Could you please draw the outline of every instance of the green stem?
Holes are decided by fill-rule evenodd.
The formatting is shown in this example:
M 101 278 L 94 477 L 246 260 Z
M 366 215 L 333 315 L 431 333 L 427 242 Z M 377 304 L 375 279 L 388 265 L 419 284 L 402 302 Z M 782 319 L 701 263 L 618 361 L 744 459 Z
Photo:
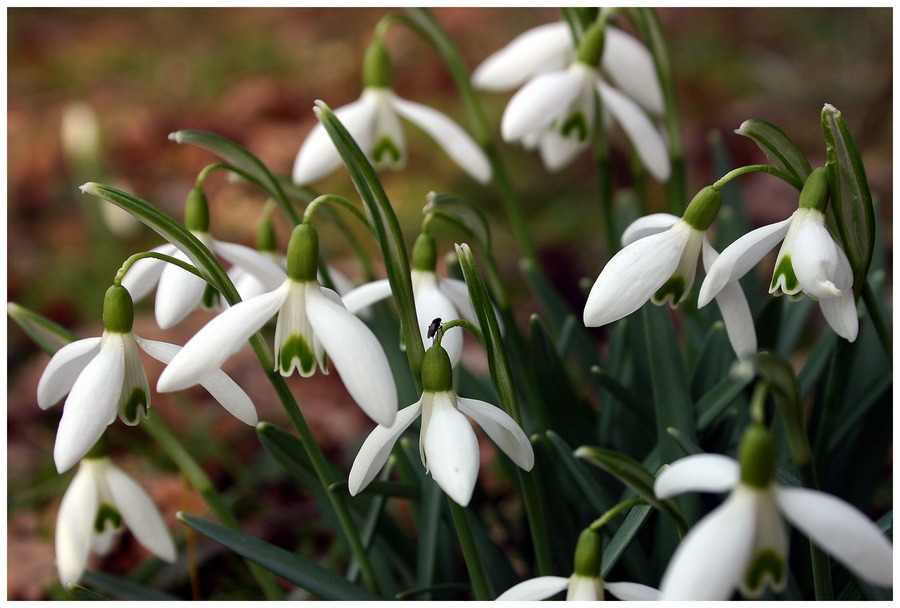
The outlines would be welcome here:
M 625 510 L 637 505 L 648 504 L 641 498 L 633 498 L 620 503 L 608 510 L 599 518 L 592 522 L 589 528 L 593 531 L 597 532 L 605 525 L 620 513 Z
M 872 289 L 868 280 L 863 284 L 862 296 L 883 348 L 889 360 L 892 360 L 892 333 L 885 321 L 880 304 L 876 295 Z
M 789 176 L 779 169 L 766 165 L 750 165 L 738 168 L 732 170 L 712 184 L 712 189 L 719 190 L 730 181 L 741 175 L 756 172 L 765 172 L 773 175 L 791 184 Z
M 463 553 L 475 597 L 479 601 L 486 601 L 491 599 L 487 580 L 467 518 L 466 510 L 448 497 L 448 501 L 459 539 L 461 549 Z
M 369 232 L 374 234 L 373 228 L 363 212 L 345 198 L 337 195 L 329 194 L 325 194 L 317 197 L 309 203 L 304 212 L 302 223 L 306 224 L 310 223 L 315 212 L 319 206 L 328 203 L 335 204 L 347 210 L 367 228 Z
M 188 263 L 165 254 L 151 251 L 147 251 L 134 254 L 127 259 L 122 265 L 118 271 L 114 279 L 114 284 L 120 285 L 125 274 L 136 261 L 146 258 L 155 258 L 174 265 L 206 281 L 206 279 L 196 267 Z
M 205 167 L 199 172 L 195 182 L 195 189 L 201 190 L 206 180 L 214 171 L 223 169 L 228 170 L 232 169 L 231 165 L 221 162 L 216 162 Z
M 554 568 L 548 535 L 548 529 L 545 523 L 545 517 L 539 496 L 535 476 L 517 468 L 517 472 L 522 493 L 523 502 L 525 506 L 530 533 L 538 569 L 540 575 L 553 575 Z
M 188 481 L 203 498 L 221 522 L 232 529 L 239 530 L 240 525 L 210 479 L 158 415 L 152 413 L 139 425 L 153 438 L 175 463 Z M 269 571 L 252 561 L 246 560 L 250 570 L 262 589 L 268 600 L 280 600 L 284 599 L 275 579 Z

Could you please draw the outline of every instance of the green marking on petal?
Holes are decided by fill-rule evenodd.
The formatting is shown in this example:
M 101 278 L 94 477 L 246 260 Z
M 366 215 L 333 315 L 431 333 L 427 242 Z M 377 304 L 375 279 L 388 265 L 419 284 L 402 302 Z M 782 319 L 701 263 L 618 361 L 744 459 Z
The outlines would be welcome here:
M 372 150 L 372 157 L 375 163 L 389 162 L 398 163 L 401 158 L 401 153 L 399 148 L 393 140 L 387 136 L 382 136 L 376 143 Z M 391 159 L 388 161 L 383 160 L 387 154 Z
M 146 417 L 148 409 L 148 396 L 142 387 L 136 387 L 123 405 L 120 410 L 120 414 L 123 420 L 126 424 L 133 425 L 137 424 L 141 418 Z
M 774 590 L 783 589 L 786 579 L 785 565 L 781 556 L 774 549 L 768 548 L 762 550 L 755 554 L 744 575 L 744 586 L 749 595 L 755 597 L 761 594 L 767 580 Z
M 311 374 L 315 368 L 316 361 L 312 350 L 303 336 L 296 333 L 285 341 L 279 352 L 279 365 L 281 373 L 284 377 L 290 375 L 295 359 L 298 361 L 302 374 L 307 375 Z
M 108 503 L 101 503 L 98 508 L 96 516 L 93 525 L 94 531 L 98 534 L 102 534 L 106 528 L 107 522 L 115 530 L 121 529 L 122 525 L 122 519 L 121 515 L 115 507 Z
M 573 131 L 577 131 L 577 137 L 578 141 L 583 142 L 587 140 L 588 134 L 587 122 L 585 116 L 580 112 L 576 112 L 568 117 L 560 129 L 561 134 L 565 137 L 570 137 Z
M 664 283 L 655 293 L 652 298 L 653 302 L 658 305 L 662 305 L 668 300 L 672 307 L 677 306 L 685 295 L 686 287 L 686 282 L 683 276 L 673 276 Z
M 782 291 L 786 293 L 795 293 L 799 286 L 799 282 L 793 269 L 791 259 L 789 255 L 784 255 L 780 261 L 774 272 L 770 287 L 770 292 L 775 290 L 780 278 L 784 277 L 782 284 Z

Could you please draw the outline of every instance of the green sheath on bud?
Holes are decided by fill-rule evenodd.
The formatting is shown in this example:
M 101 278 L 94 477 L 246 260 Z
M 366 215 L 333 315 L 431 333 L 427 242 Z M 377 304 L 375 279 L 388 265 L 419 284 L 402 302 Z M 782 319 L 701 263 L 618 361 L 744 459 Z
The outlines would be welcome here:
M 585 577 L 598 577 L 600 574 L 600 570 L 602 558 L 602 540 L 599 534 L 588 528 L 581 532 L 576 546 L 574 562 L 574 574 Z
M 425 353 L 422 363 L 421 373 L 423 390 L 430 392 L 443 392 L 451 390 L 452 386 L 452 366 L 448 355 L 444 349 L 438 344 L 433 344 Z
M 318 252 L 318 239 L 316 230 L 309 224 L 299 224 L 294 228 L 288 245 L 287 256 L 287 273 L 289 278 L 299 282 L 314 281 L 317 276 Z
M 799 207 L 815 209 L 824 213 L 829 196 L 829 191 L 828 176 L 825 167 L 818 167 L 810 173 L 805 182 L 799 198 Z
M 186 200 L 184 214 L 185 226 L 189 231 L 205 233 L 209 232 L 209 211 L 207 199 L 203 191 L 194 187 L 189 193 Z
M 363 75 L 364 88 L 372 87 L 385 88 L 390 87 L 392 70 L 391 61 L 387 50 L 381 42 L 376 40 L 371 43 L 365 53 Z
M 585 32 L 578 47 L 577 61 L 584 64 L 594 67 L 598 66 L 602 56 L 605 37 L 604 32 L 606 24 L 606 20 L 602 20 L 593 23 Z
M 104 325 L 107 331 L 115 333 L 126 333 L 131 332 L 133 324 L 134 314 L 134 308 L 133 301 L 127 289 L 118 284 L 114 284 L 107 291 L 104 298 L 103 317 Z
M 436 247 L 434 238 L 426 233 L 421 233 L 415 241 L 412 253 L 412 263 L 415 270 L 429 271 L 434 272 L 436 268 Z
M 766 488 L 772 483 L 775 467 L 775 446 L 770 434 L 763 426 L 753 424 L 745 432 L 738 449 L 741 483 L 757 488 Z
M 707 186 L 700 190 L 691 201 L 684 213 L 682 219 L 688 224 L 696 230 L 705 231 L 715 219 L 721 207 L 722 201 L 722 197 L 720 192 L 711 186 Z

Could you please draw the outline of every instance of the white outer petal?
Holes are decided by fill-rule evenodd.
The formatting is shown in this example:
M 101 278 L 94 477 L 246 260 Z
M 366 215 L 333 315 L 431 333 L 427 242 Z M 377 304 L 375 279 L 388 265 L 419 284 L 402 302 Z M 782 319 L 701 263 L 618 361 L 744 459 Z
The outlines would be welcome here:
M 655 601 L 660 599 L 660 592 L 656 589 L 642 584 L 627 582 L 612 582 L 606 581 L 604 587 L 606 592 L 621 600 L 630 601 Z
M 350 494 L 354 496 L 367 487 L 387 461 L 394 445 L 402 434 L 421 413 L 422 405 L 421 400 L 398 411 L 393 425 L 389 427 L 378 425 L 365 440 L 352 465 L 348 480 Z
M 642 238 L 666 231 L 681 219 L 677 216 L 667 213 L 653 213 L 637 219 L 630 224 L 623 233 L 621 239 L 622 245 L 626 246 Z
M 756 229 L 740 237 L 723 250 L 713 264 L 708 268 L 706 277 L 701 287 L 698 300 L 698 306 L 702 307 L 709 303 L 727 283 L 740 279 L 786 236 L 792 217 L 788 219 Z
M 854 293 L 852 289 L 848 289 L 839 296 L 832 298 L 819 298 L 819 304 L 824 317 L 832 329 L 840 336 L 851 342 L 857 338 L 859 321 Z
M 476 88 L 493 91 L 502 91 L 517 87 L 536 74 L 564 68 L 574 55 L 574 45 L 570 28 L 566 22 L 554 22 L 532 28 L 518 35 L 504 47 L 488 57 L 474 70 L 471 80 Z
M 85 368 L 74 384 L 64 406 L 54 446 L 54 458 L 58 472 L 62 473 L 77 463 L 93 446 L 116 417 L 125 373 L 125 344 L 121 334 L 106 333 L 98 354 Z
M 464 508 L 469 503 L 477 480 L 479 465 L 479 449 L 476 436 L 467 418 L 453 406 L 451 392 L 434 393 L 432 411 L 424 432 L 423 440 L 427 467 L 438 484 L 448 496 Z
M 255 426 L 258 422 L 258 417 L 254 404 L 247 394 L 226 374 L 220 370 L 216 370 L 200 383 L 229 413 L 248 425 Z M 183 347 L 163 342 L 143 339 L 136 335 L 136 340 L 143 350 L 152 357 L 164 363 L 169 364 Z
M 55 549 L 57 566 L 60 582 L 65 586 L 78 582 L 84 571 L 90 550 L 94 519 L 98 509 L 98 496 L 93 472 L 90 465 L 82 464 L 73 478 L 62 499 L 57 516 L 55 535 Z
M 350 395 L 375 422 L 388 426 L 393 424 L 397 410 L 397 396 L 392 374 L 385 355 L 378 341 L 367 326 L 340 304 L 334 302 L 325 295 L 322 290 L 311 286 L 306 292 L 307 314 L 315 336 L 331 359 Z
M 141 545 L 166 562 L 174 562 L 176 558 L 176 551 L 174 543 L 158 510 L 147 493 L 125 473 L 109 462 L 103 470 L 109 492 L 116 508 L 121 515 L 126 525 Z
M 468 288 L 464 282 L 457 279 L 447 278 L 440 278 L 439 287 L 444 294 L 450 299 L 456 309 L 462 316 L 462 318 L 478 326 L 478 320 L 469 298 Z M 497 322 L 500 323 L 499 317 Z
M 842 292 L 834 283 L 839 261 L 836 244 L 824 225 L 824 217 L 822 213 L 812 210 L 806 216 L 796 233 L 791 252 L 791 260 L 794 271 L 803 291 L 816 298 L 836 297 Z
M 361 285 L 341 296 L 341 298 L 347 310 L 355 314 L 359 313 L 374 303 L 388 297 L 392 294 L 389 281 L 388 279 L 382 279 Z
M 317 122 L 298 152 L 292 171 L 292 178 L 295 183 L 305 185 L 321 179 L 342 164 L 341 158 L 330 137 L 322 124 Z M 371 132 L 377 107 L 368 100 L 361 98 L 334 111 L 336 116 L 364 151 L 370 147 L 372 136 Z
M 121 284 L 128 291 L 132 298 L 136 302 L 142 299 L 156 286 L 163 271 L 168 263 L 155 258 L 142 258 L 133 264 L 122 278 Z M 167 243 L 150 250 L 154 252 L 174 256 L 178 248 L 171 244 Z
M 494 405 L 479 400 L 457 397 L 457 403 L 460 411 L 473 419 L 505 454 L 522 469 L 529 472 L 534 464 L 534 455 L 532 445 L 524 432 L 511 416 Z
M 197 276 L 177 266 L 170 264 L 165 264 L 158 283 L 155 304 L 155 316 L 158 324 L 161 329 L 171 328 L 182 320 L 200 304 L 207 283 Z M 187 256 L 181 250 L 177 250 L 172 257 L 193 265 Z
M 620 89 L 646 109 L 658 115 L 664 111 L 663 95 L 658 79 L 652 56 L 646 47 L 634 37 L 614 27 L 606 27 L 604 34 L 605 38 L 601 66 Z
M 491 165 L 482 149 L 465 130 L 444 114 L 430 107 L 404 99 L 392 94 L 390 100 L 396 112 L 415 124 L 431 136 L 458 165 L 477 181 L 483 184 L 490 181 L 492 173 Z
M 564 113 L 582 91 L 582 79 L 577 73 L 566 70 L 542 74 L 531 80 L 512 97 L 505 110 L 501 122 L 501 133 L 504 140 L 508 142 L 519 140 L 530 132 L 539 131 L 551 123 L 553 119 Z
M 650 120 L 638 105 L 620 92 L 598 80 L 597 85 L 601 97 L 604 110 L 608 110 L 613 117 L 619 122 L 631 142 L 644 165 L 653 177 L 662 183 L 668 179 L 671 168 L 667 146 L 659 130 Z
M 690 491 L 723 492 L 735 486 L 739 479 L 739 464 L 733 459 L 719 454 L 696 454 L 677 460 L 661 472 L 656 479 L 654 485 L 654 491 L 658 499 L 665 499 L 681 493 Z
M 220 367 L 233 354 L 242 348 L 250 337 L 278 311 L 288 292 L 290 286 L 287 280 L 282 286 L 273 291 L 239 303 L 224 311 L 212 320 L 190 339 L 161 374 L 157 386 L 158 392 L 170 392 L 180 390 L 199 383 Z
M 671 277 L 677 266 L 692 229 L 682 222 L 673 226 L 670 230 L 640 239 L 618 251 L 600 273 L 589 294 L 583 316 L 584 324 L 589 327 L 601 326 L 625 317 L 637 310 Z
M 726 501 L 694 526 L 675 551 L 662 578 L 660 591 L 662 600 L 727 600 L 742 578 L 748 564 L 755 536 L 755 492 L 738 487 Z
M 432 339 L 427 337 L 428 330 L 433 319 L 439 318 L 445 323 L 460 317 L 453 303 L 440 288 L 440 280 L 434 272 L 427 271 L 413 270 L 412 277 L 414 300 L 421 336 L 426 350 L 430 345 Z M 463 332 L 462 328 L 452 328 L 444 334 L 441 344 L 454 367 L 459 360 L 462 352 Z
M 556 172 L 569 165 L 580 152 L 588 147 L 590 143 L 589 139 L 581 141 L 574 137 L 564 137 L 555 130 L 548 130 L 540 139 L 540 153 L 543 164 L 550 172 Z
M 569 584 L 569 578 L 554 576 L 544 576 L 524 581 L 512 587 L 496 598 L 497 601 L 517 601 L 542 600 L 552 596 L 566 589 Z
M 213 240 L 211 250 L 233 265 L 248 272 L 265 286 L 264 291 L 274 290 L 283 283 L 286 277 L 286 271 L 272 260 L 259 251 L 239 244 Z
M 778 487 L 775 491 L 776 500 L 783 514 L 793 525 L 858 576 L 874 584 L 887 587 L 892 586 L 893 574 L 892 545 L 884 536 L 873 522 L 855 507 L 836 497 L 823 492 L 802 488 Z
M 758 343 L 752 313 L 739 281 L 733 281 L 726 284 L 716 296 L 716 301 L 722 315 L 729 341 L 738 358 L 756 353 Z M 717 260 L 718 254 L 709 242 L 704 237 L 703 250 L 703 263 L 705 269 L 709 267 Z
M 61 347 L 50 360 L 39 381 L 37 389 L 37 402 L 41 409 L 46 409 L 54 405 L 62 399 L 71 389 L 78 377 L 99 351 L 101 337 L 93 337 L 75 341 Z

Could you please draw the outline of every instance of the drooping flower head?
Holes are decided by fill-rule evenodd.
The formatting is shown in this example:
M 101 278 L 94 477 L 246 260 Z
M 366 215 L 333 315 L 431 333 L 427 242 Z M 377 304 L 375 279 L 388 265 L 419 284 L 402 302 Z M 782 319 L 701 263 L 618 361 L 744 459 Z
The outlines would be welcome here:
M 574 572 L 570 577 L 544 576 L 525 581 L 514 586 L 497 597 L 497 601 L 518 601 L 543 600 L 566 590 L 566 601 L 604 601 L 605 591 L 622 600 L 638 600 L 649 601 L 658 599 L 659 593 L 656 589 L 636 583 L 622 582 L 606 582 L 601 574 L 602 540 L 598 533 L 588 528 L 580 534 L 576 547 Z
M 176 548 L 159 512 L 146 492 L 124 472 L 113 464 L 107 456 L 92 455 L 82 459 L 77 472 L 63 497 L 57 517 L 55 536 L 57 570 L 61 583 L 65 586 L 77 583 L 83 574 L 90 552 L 103 555 L 111 549 L 113 541 L 126 525 L 140 544 L 161 559 L 173 563 L 176 558 Z
M 774 480 L 775 460 L 774 442 L 766 429 L 754 424 L 745 433 L 739 449 L 739 462 L 721 455 L 697 454 L 678 460 L 658 476 L 654 488 L 657 498 L 664 499 L 686 491 L 732 492 L 724 502 L 693 527 L 676 550 L 663 576 L 660 589 L 663 600 L 726 600 L 738 586 L 746 597 L 760 597 L 767 585 L 777 592 L 786 588 L 788 566 L 788 540 L 782 516 L 860 578 L 879 586 L 892 586 L 892 546 L 872 521 L 850 504 L 823 492 L 804 488 L 779 486 Z
M 51 359 L 40 379 L 37 390 L 38 405 L 46 410 L 68 394 L 54 445 L 54 460 L 60 474 L 78 462 L 98 440 L 117 415 L 125 424 L 136 425 L 146 417 L 151 403 L 149 386 L 140 358 L 138 346 L 153 358 L 168 364 L 181 347 L 175 345 L 141 338 L 132 332 L 134 314 L 132 297 L 122 285 L 113 285 L 107 290 L 104 302 L 103 317 L 105 329 L 101 337 L 78 340 L 60 348 Z M 198 380 L 230 413 L 247 424 L 255 425 L 258 419 L 252 401 L 235 383 L 216 366 L 211 366 Z
M 853 273 L 846 255 L 831 236 L 825 226 L 824 212 L 829 196 L 827 173 L 825 167 L 819 167 L 809 175 L 801 192 L 798 209 L 788 219 L 756 229 L 738 239 L 725 249 L 710 269 L 701 289 L 698 304 L 703 306 L 724 289 L 735 283 L 753 267 L 777 244 L 783 241 L 777 257 L 769 291 L 776 295 L 786 294 L 792 297 L 801 297 L 805 294 L 818 301 L 824 317 L 837 334 L 851 342 L 856 339 L 858 332 L 858 319 L 853 288 Z
M 376 39 L 367 49 L 364 66 L 364 88 L 358 100 L 335 110 L 335 114 L 365 154 L 374 167 L 400 169 L 406 165 L 406 145 L 399 118 L 404 118 L 415 124 L 432 137 L 459 166 L 478 182 L 487 183 L 491 178 L 492 171 L 485 153 L 465 131 L 445 115 L 427 106 L 404 99 L 396 95 L 391 88 L 391 63 L 386 48 Z M 313 129 L 299 150 L 293 169 L 293 181 L 299 184 L 309 184 L 327 175 L 341 164 L 341 158 L 323 125 L 319 123 Z
M 701 189 L 688 206 L 682 218 L 667 214 L 653 214 L 635 221 L 623 234 L 623 248 L 613 256 L 601 272 L 590 291 L 584 311 L 583 320 L 587 327 L 598 327 L 620 319 L 636 311 L 649 300 L 658 305 L 668 302 L 671 307 L 677 307 L 689 294 L 694 282 L 697 266 L 702 253 L 703 267 L 710 267 L 717 254 L 705 234 L 721 207 L 721 195 L 717 189 L 709 186 Z M 739 284 L 735 283 L 722 290 L 716 298 L 724 320 L 729 339 L 736 354 L 742 356 L 756 351 L 756 335 L 749 306 Z
M 426 351 L 422 366 L 422 394 L 419 401 L 399 411 L 393 425 L 378 425 L 366 439 L 353 463 L 349 477 L 349 492 L 354 496 L 368 485 L 387 461 L 394 444 L 417 417 L 422 416 L 419 444 L 419 451 L 423 464 L 446 494 L 461 506 L 466 506 L 470 501 L 477 479 L 480 463 L 479 450 L 476 435 L 466 416 L 472 418 L 497 445 L 508 456 L 522 469 L 530 471 L 534 463 L 533 449 L 526 435 L 514 420 L 504 411 L 483 401 L 459 397 L 452 388 L 452 365 L 446 352 L 437 342 Z
M 663 98 L 650 54 L 640 42 L 621 31 L 598 22 L 589 27 L 576 50 L 566 23 L 551 24 L 530 30 L 490 57 L 473 72 L 473 83 L 478 87 L 491 90 L 504 90 L 528 81 L 511 99 L 502 117 L 501 134 L 506 142 L 520 142 L 528 149 L 539 148 L 544 165 L 553 172 L 567 165 L 589 145 L 595 125 L 595 106 L 599 97 L 605 124 L 615 119 L 623 128 L 649 172 L 661 182 L 669 178 L 670 164 L 666 145 L 658 129 L 644 111 L 657 115 L 663 111 Z M 623 92 L 606 83 L 600 72 L 601 65 Z
M 155 258 L 144 258 L 132 265 L 122 280 L 122 284 L 129 290 L 135 301 L 141 301 L 156 286 L 155 314 L 158 325 L 163 329 L 167 329 L 179 323 L 191 312 L 202 305 L 211 310 L 218 302 L 217 293 L 201 278 L 183 269 Z M 272 289 L 282 281 L 284 274 L 278 264 L 261 253 L 243 245 L 221 241 L 213 238 L 209 232 L 209 213 L 207 200 L 202 190 L 195 188 L 189 193 L 185 205 L 185 227 L 211 251 L 242 271 L 252 276 L 267 289 Z M 176 245 L 166 244 L 152 250 L 173 257 L 190 264 L 188 257 Z
M 294 227 L 288 248 L 286 277 L 278 288 L 232 306 L 213 319 L 190 340 L 159 377 L 158 390 L 168 392 L 196 384 L 209 370 L 217 367 L 237 351 L 271 318 L 277 315 L 275 339 L 275 368 L 285 377 L 297 370 L 304 377 L 311 376 L 318 369 L 327 374 L 326 352 L 330 357 L 351 396 L 372 419 L 381 424 L 392 424 L 397 410 L 396 390 L 388 362 L 378 341 L 366 325 L 347 310 L 336 293 L 320 285 L 317 280 L 318 238 L 315 229 L 306 223 Z

